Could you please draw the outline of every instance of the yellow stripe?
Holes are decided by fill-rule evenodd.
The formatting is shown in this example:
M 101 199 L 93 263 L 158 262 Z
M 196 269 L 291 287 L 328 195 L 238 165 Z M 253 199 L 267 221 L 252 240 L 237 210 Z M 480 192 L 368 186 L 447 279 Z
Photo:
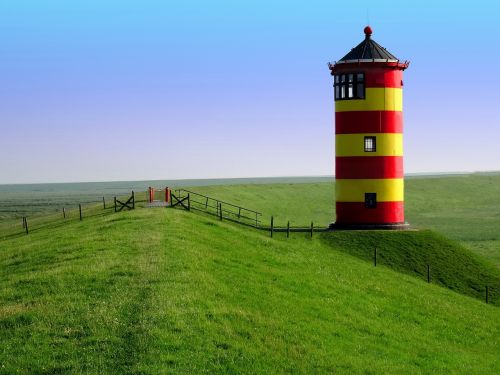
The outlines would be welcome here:
M 369 133 L 365 134 L 337 134 L 335 138 L 336 140 L 336 156 L 342 157 L 345 156 L 403 156 L 403 135 L 400 133 Z M 376 136 L 376 152 L 364 152 L 364 136 Z
M 366 88 L 365 97 L 367 98 L 363 99 L 341 100 L 335 101 L 335 112 L 354 111 L 402 111 L 402 88 Z
M 398 201 L 404 201 L 404 180 L 402 179 L 336 179 L 336 201 L 341 202 L 365 202 L 365 193 L 377 193 L 377 202 Z

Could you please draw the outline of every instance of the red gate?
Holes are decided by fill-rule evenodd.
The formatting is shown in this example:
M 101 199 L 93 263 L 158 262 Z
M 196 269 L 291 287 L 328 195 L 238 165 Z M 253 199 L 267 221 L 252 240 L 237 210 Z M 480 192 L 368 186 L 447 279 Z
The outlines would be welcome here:
M 149 203 L 158 202 L 162 202 L 171 203 L 171 189 L 168 187 L 163 188 L 159 188 L 149 187 L 148 190 L 149 199 Z

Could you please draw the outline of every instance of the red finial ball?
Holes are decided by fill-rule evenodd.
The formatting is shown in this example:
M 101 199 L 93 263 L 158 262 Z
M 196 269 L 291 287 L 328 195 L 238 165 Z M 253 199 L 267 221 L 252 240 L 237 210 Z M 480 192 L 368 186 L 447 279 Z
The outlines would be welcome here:
M 370 36 L 372 34 L 372 30 L 370 26 L 366 26 L 364 29 L 364 32 L 366 36 Z

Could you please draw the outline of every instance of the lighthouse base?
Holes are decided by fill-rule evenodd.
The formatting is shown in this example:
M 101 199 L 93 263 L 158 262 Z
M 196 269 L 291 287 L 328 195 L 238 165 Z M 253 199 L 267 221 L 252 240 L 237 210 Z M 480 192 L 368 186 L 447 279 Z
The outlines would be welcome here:
M 407 223 L 395 223 L 373 224 L 357 224 L 337 223 L 333 223 L 329 225 L 329 230 L 409 230 L 411 226 Z

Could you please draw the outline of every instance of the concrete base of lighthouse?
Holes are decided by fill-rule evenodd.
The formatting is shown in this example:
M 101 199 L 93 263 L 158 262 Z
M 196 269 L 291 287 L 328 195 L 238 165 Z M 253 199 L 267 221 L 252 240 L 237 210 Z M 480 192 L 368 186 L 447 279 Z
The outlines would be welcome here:
M 399 223 L 369 224 L 355 224 L 337 223 L 333 223 L 329 225 L 329 230 L 407 230 L 411 229 L 409 223 Z

